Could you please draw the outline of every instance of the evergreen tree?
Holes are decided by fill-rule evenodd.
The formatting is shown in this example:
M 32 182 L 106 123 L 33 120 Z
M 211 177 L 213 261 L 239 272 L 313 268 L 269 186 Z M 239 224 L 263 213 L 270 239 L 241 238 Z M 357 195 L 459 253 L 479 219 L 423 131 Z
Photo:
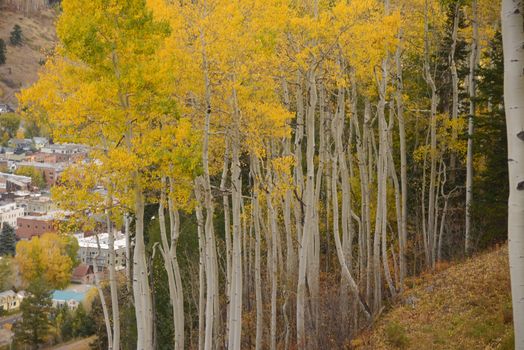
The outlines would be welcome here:
M 37 279 L 32 282 L 27 289 L 27 295 L 22 302 L 20 308 L 22 315 L 22 319 L 15 324 L 14 329 L 14 338 L 16 343 L 29 345 L 33 349 L 38 349 L 39 345 L 43 343 L 50 330 L 50 317 L 52 310 L 52 305 L 51 292 L 49 288 L 42 279 Z
M 21 27 L 17 24 L 15 24 L 10 34 L 10 41 L 11 45 L 16 46 L 21 46 L 22 44 L 23 37 L 22 36 L 22 31 Z
M 1 65 L 5 64 L 6 60 L 6 45 L 4 40 L 2 39 L 0 39 L 0 65 Z
M 9 255 L 13 256 L 15 254 L 16 242 L 16 236 L 14 228 L 7 223 L 4 223 L 0 232 L 0 256 Z
M 477 129 L 474 140 L 480 156 L 479 163 L 483 165 L 477 172 L 475 176 L 476 197 L 473 202 L 472 209 L 474 217 L 473 221 L 477 223 L 475 228 L 478 241 L 480 247 L 486 247 L 493 243 L 506 241 L 507 237 L 507 202 L 509 185 L 508 180 L 506 126 L 503 96 L 503 86 L 504 68 L 502 50 L 502 35 L 498 31 L 490 44 L 484 58 L 487 63 L 479 69 L 479 89 L 478 104 L 480 108 L 480 112 L 476 119 Z

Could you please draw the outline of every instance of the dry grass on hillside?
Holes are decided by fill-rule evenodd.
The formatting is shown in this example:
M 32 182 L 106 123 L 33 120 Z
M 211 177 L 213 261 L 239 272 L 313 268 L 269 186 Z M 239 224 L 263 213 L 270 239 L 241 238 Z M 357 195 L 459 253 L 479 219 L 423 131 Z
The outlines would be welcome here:
M 54 10 L 51 9 L 43 11 L 36 15 L 27 16 L 23 13 L 15 12 L 10 9 L 4 7 L 0 9 L 0 37 L 7 43 L 7 57 L 6 64 L 0 66 L 0 103 L 7 103 L 16 108 L 17 103 L 15 94 L 22 88 L 29 86 L 37 80 L 37 72 L 45 56 L 45 52 L 51 50 L 56 42 L 56 37 L 54 23 L 56 16 Z M 22 46 L 10 46 L 9 41 L 10 33 L 16 23 L 21 26 L 24 38 L 24 42 Z
M 406 291 L 403 305 L 395 306 L 378 320 L 373 330 L 352 343 L 359 349 L 451 349 L 455 350 L 492 349 L 513 349 L 511 314 L 510 287 L 507 248 L 503 247 L 468 260 L 431 275 L 426 275 L 411 281 L 415 287 Z

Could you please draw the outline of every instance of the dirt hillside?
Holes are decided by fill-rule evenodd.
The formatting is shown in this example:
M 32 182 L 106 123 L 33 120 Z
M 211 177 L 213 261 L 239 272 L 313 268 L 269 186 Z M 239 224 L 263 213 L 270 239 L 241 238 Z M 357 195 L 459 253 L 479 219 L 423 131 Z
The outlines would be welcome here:
M 37 72 L 45 57 L 46 53 L 52 50 L 56 42 L 56 37 L 54 23 L 56 16 L 55 10 L 51 9 L 41 11 L 40 13 L 28 16 L 23 13 L 17 12 L 5 7 L 0 7 L 0 36 L 7 44 L 7 56 L 6 64 L 0 66 L 0 103 L 6 103 L 15 108 L 17 103 L 15 94 L 20 91 L 20 89 L 28 86 L 35 82 L 37 78 Z M 9 44 L 10 33 L 16 23 L 22 30 L 24 41 L 22 46 L 13 46 Z
M 483 254 L 444 269 L 439 272 L 412 280 L 413 287 L 406 291 L 403 302 L 383 314 L 372 330 L 352 343 L 359 349 L 415 349 L 419 350 L 430 349 L 468 350 L 481 349 L 513 349 L 513 336 L 507 247 L 502 247 L 491 252 Z

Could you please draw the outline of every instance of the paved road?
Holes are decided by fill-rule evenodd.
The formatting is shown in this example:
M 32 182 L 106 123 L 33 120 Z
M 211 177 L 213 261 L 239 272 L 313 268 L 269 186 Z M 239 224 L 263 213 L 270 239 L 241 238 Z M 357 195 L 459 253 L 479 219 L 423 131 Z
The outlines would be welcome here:
M 0 328 L 4 328 L 2 327 L 6 324 L 13 324 L 20 319 L 21 319 L 22 314 L 21 313 L 13 315 L 0 318 Z

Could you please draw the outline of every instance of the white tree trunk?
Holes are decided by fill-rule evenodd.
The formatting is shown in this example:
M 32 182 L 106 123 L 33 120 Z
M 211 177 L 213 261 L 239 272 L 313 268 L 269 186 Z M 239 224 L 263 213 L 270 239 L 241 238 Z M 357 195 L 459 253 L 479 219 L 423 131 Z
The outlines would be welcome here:
M 260 206 L 258 194 L 258 181 L 259 177 L 258 166 L 258 160 L 252 155 L 251 168 L 251 174 L 253 181 L 253 196 L 252 203 L 253 201 L 252 217 L 255 235 L 255 265 L 254 269 L 255 275 L 254 277 L 255 281 L 255 292 L 256 314 L 256 325 L 255 348 L 257 350 L 262 350 L 263 328 L 263 309 L 262 290 L 261 267 L 261 243 L 260 210 Z
M 218 332 L 219 302 L 218 277 L 218 265 L 213 223 L 214 211 L 213 194 L 212 196 L 209 163 L 209 141 L 211 130 L 211 94 L 212 94 L 207 55 L 206 49 L 207 44 L 204 38 L 204 33 L 200 32 L 200 38 L 202 49 L 203 74 L 205 93 L 205 113 L 204 130 L 202 150 L 202 160 L 203 174 L 200 180 L 201 186 L 203 190 L 203 201 L 206 212 L 204 228 L 205 240 L 206 300 L 205 317 L 205 329 L 204 350 L 212 350 L 216 345 L 216 337 Z
M 306 116 L 307 144 L 306 154 L 307 168 L 306 184 L 304 197 L 305 211 L 305 217 L 302 236 L 300 241 L 298 279 L 297 288 L 297 346 L 301 349 L 306 348 L 305 319 L 306 285 L 306 276 L 308 268 L 308 264 L 315 263 L 310 261 L 313 257 L 309 257 L 315 233 L 315 214 L 316 210 L 315 195 L 315 167 L 314 163 L 315 149 L 315 113 L 317 102 L 317 96 L 316 77 L 314 71 L 310 70 L 307 75 L 307 90 L 310 98 Z
M 453 25 L 452 36 L 452 43 L 450 51 L 450 68 L 452 80 L 452 110 L 451 116 L 453 121 L 456 121 L 458 118 L 459 99 L 458 86 L 458 76 L 456 62 L 455 58 L 458 35 L 460 14 L 460 9 L 461 3 L 457 1 L 454 7 Z M 452 182 L 454 182 L 455 177 L 456 163 L 456 154 L 452 151 L 450 162 Z M 452 135 L 452 139 L 456 141 L 457 135 L 457 129 L 453 127 Z
M 108 340 L 108 350 L 113 350 L 113 336 L 110 318 L 108 309 L 106 301 L 100 281 L 97 260 L 99 257 L 101 252 L 98 234 L 96 234 L 97 252 L 93 258 L 92 263 L 93 263 L 94 277 L 95 285 L 98 291 L 103 313 L 105 326 L 106 326 L 106 332 Z M 138 321 L 137 324 L 138 327 Z
M 514 0 L 502 0 L 502 30 L 504 54 L 504 99 L 507 125 L 509 177 L 510 191 L 508 206 L 508 220 L 509 254 L 514 321 L 515 339 L 515 350 L 524 350 L 524 230 L 524 85 L 524 51 L 522 46 L 524 38 L 523 2 Z
M 179 219 L 178 214 L 174 208 L 171 201 L 166 197 L 166 182 L 164 177 L 162 183 L 161 196 L 159 204 L 159 221 L 161 237 L 161 250 L 164 262 L 164 266 L 167 274 L 169 291 L 173 315 L 174 343 L 174 349 L 179 350 L 183 349 L 184 341 L 184 316 L 183 297 L 181 279 L 177 258 L 176 247 L 179 234 Z M 170 241 L 168 240 L 165 216 L 165 204 L 167 201 L 169 205 L 170 221 Z
M 232 201 L 232 256 L 231 273 L 232 275 L 229 296 L 230 296 L 229 311 L 228 349 L 233 350 L 240 350 L 241 346 L 242 316 L 243 288 L 242 245 L 241 214 L 242 181 L 241 176 L 240 153 L 240 112 L 237 103 L 236 91 L 233 88 L 233 108 L 235 120 L 230 142 L 231 150 L 231 179 Z
M 111 297 L 112 316 L 113 324 L 113 342 L 112 349 L 120 349 L 120 316 L 118 296 L 118 284 L 116 276 L 115 263 L 115 255 L 114 242 L 115 238 L 114 233 L 114 228 L 109 216 L 107 213 L 108 246 L 109 262 L 108 266 L 109 268 L 109 281 Z M 110 195 L 109 199 L 109 203 L 112 203 L 112 198 Z
M 153 348 L 153 313 L 152 302 L 146 258 L 144 238 L 144 196 L 138 184 L 138 179 L 135 183 L 135 213 L 136 217 L 135 226 L 135 243 L 133 260 L 134 264 L 133 273 L 133 292 L 135 301 L 136 317 L 142 321 L 137 322 L 137 350 L 145 350 Z
M 400 171 L 401 193 L 401 220 L 400 225 L 401 229 L 401 233 L 399 237 L 399 258 L 400 280 L 400 289 L 402 292 L 405 277 L 407 276 L 407 264 L 406 260 L 407 240 L 407 198 L 408 194 L 407 181 L 407 160 L 406 137 L 404 113 L 403 92 L 402 56 L 403 33 L 401 28 L 399 35 L 399 44 L 395 56 L 397 80 L 397 84 L 396 97 L 399 134 L 400 150 Z
M 195 196 L 197 201 L 197 205 L 195 210 L 197 221 L 197 225 L 199 249 L 199 288 L 198 311 L 198 346 L 199 350 L 203 350 L 205 343 L 205 320 L 206 290 L 205 268 L 206 260 L 205 256 L 207 251 L 205 246 L 204 223 L 204 218 L 201 204 L 203 200 L 199 189 L 199 185 L 195 180 Z
M 472 193 L 473 175 L 473 138 L 474 120 L 476 112 L 476 81 L 475 77 L 477 64 L 478 60 L 479 32 L 477 0 L 472 0 L 473 24 L 473 31 L 471 47 L 470 60 L 469 89 L 470 107 L 468 121 L 467 161 L 466 172 L 466 204 L 465 241 L 465 251 L 468 256 L 471 252 L 472 248 L 471 231 L 471 208 L 473 192 Z

